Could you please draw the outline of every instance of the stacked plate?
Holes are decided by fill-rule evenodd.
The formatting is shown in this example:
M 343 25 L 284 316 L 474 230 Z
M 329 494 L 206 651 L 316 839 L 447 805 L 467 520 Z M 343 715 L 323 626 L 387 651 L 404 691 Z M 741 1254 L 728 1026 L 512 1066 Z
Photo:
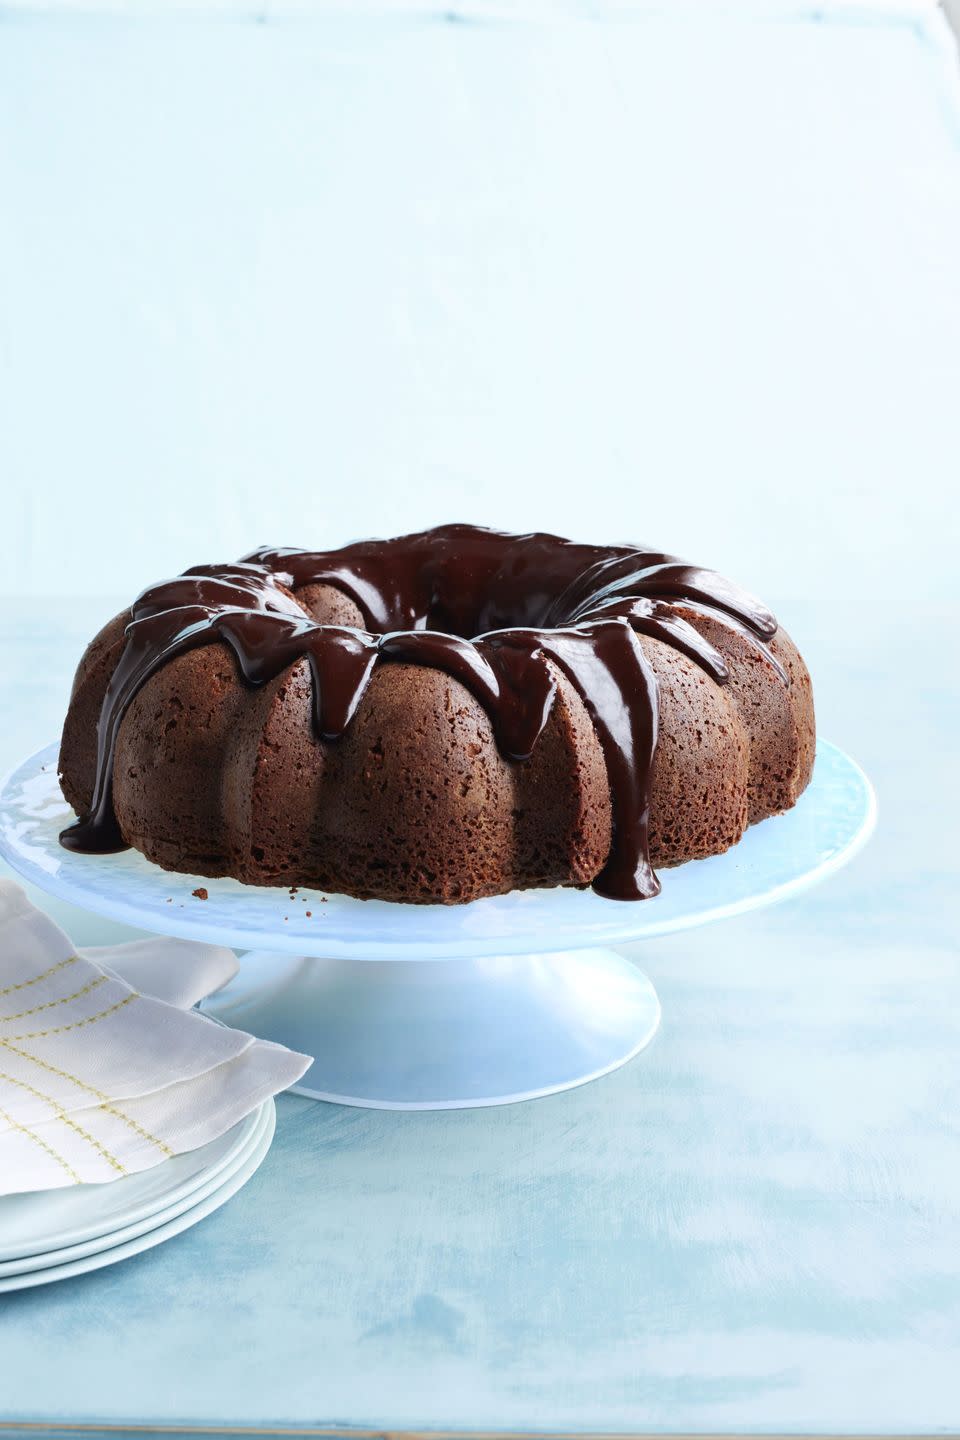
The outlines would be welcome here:
M 275 1108 L 272 1098 L 219 1139 L 193 1152 L 173 1158 L 145 1172 L 104 1185 L 86 1185 L 0 1198 L 0 1292 L 16 1290 L 68 1278 L 117 1262 L 159 1244 L 189 1228 L 224 1204 L 254 1174 L 269 1149 L 275 1126 Z

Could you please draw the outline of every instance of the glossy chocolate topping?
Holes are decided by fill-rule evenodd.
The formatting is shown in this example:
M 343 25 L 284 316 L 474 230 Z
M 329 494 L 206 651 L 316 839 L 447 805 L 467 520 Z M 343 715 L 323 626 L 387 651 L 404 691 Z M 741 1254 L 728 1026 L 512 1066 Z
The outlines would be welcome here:
M 153 674 L 173 657 L 197 646 L 221 641 L 231 647 L 245 682 L 260 686 L 303 658 L 311 668 L 315 730 L 325 743 L 344 735 L 378 663 L 408 663 L 440 669 L 463 684 L 486 709 L 503 756 L 517 763 L 529 758 L 551 712 L 558 671 L 577 689 L 595 725 L 607 766 L 613 809 L 613 843 L 607 864 L 593 884 L 598 893 L 617 899 L 640 899 L 658 892 L 647 848 L 650 777 L 657 736 L 658 695 L 655 678 L 636 636 L 643 633 L 681 651 L 722 685 L 728 674 L 719 653 L 678 613 L 678 606 L 708 613 L 748 637 L 787 678 L 763 642 L 776 632 L 776 621 L 758 602 L 715 573 L 644 548 L 583 546 L 547 534 L 510 535 L 470 526 L 449 526 L 391 540 L 365 541 L 330 552 L 261 549 L 235 564 L 201 566 L 145 591 L 133 605 L 122 655 L 109 684 L 99 719 L 97 773 L 91 810 L 60 836 L 67 849 L 102 852 L 125 848 L 112 805 L 113 761 L 120 724 L 132 699 Z M 369 627 L 365 630 L 317 624 L 292 597 L 303 587 L 318 583 L 333 586 L 354 600 Z

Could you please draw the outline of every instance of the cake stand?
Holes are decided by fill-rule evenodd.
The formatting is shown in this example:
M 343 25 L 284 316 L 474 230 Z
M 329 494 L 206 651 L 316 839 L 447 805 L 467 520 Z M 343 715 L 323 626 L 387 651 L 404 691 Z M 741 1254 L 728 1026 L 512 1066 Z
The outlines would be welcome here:
M 133 851 L 108 856 L 80 855 L 58 845 L 58 833 L 73 815 L 58 790 L 55 744 L 20 765 L 0 790 L 0 852 L 23 877 L 68 902 L 142 929 L 233 946 L 245 951 L 237 979 L 203 1006 L 206 1013 L 317 1058 L 295 1090 L 321 1099 L 376 1108 L 431 1109 L 494 1105 L 548 1094 L 586 1082 L 620 1066 L 648 1044 L 657 1030 L 661 1007 L 648 977 L 610 946 L 656 938 L 787 899 L 843 866 L 866 841 L 876 821 L 875 797 L 865 774 L 839 748 L 820 740 L 813 780 L 793 811 L 752 827 L 738 845 L 724 855 L 661 873 L 662 893 L 654 900 L 626 904 L 574 889 L 527 891 L 452 907 L 365 902 L 314 891 L 265 888 L 164 872 Z

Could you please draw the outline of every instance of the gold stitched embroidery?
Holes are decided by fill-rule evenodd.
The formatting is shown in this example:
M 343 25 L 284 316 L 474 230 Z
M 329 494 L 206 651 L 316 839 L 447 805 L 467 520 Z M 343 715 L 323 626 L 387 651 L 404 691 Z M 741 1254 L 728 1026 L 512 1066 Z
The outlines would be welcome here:
M 22 1019 L 27 1017 L 81 998 L 106 982 L 110 978 L 102 974 L 75 992 L 59 999 L 52 1000 L 27 1010 L 10 1015 L 0 1016 L 0 1023 L 6 1023 Z
M 4 996 L 29 987 L 45 979 L 70 965 L 76 963 L 78 957 L 73 955 L 53 965 L 38 975 L 28 980 L 11 985 L 0 989 L 0 997 Z
M 0 1043 L 45 1038 L 63 1033 L 95 1023 L 115 1013 L 136 999 L 141 998 L 135 991 L 105 1010 L 90 1017 L 63 1025 L 36 1032 L 27 1032 L 7 1037 L 0 1037 Z
M 137 1122 L 109 1102 L 102 1102 L 99 1108 L 111 1114 L 123 1122 L 142 1138 L 155 1146 L 165 1155 L 169 1158 L 173 1158 L 176 1152 L 162 1141 L 150 1133 Z
M 113 1104 L 109 1096 L 70 1073 L 0 1038 L 0 1046 L 7 1048 L 10 1052 L 75 1085 L 101 1102 L 100 1107 L 118 1118 L 142 1138 L 155 1146 L 168 1157 L 172 1158 L 176 1152 Z
M 44 1140 L 30 1129 L 18 1122 L 4 1110 L 0 1107 L 0 1115 L 8 1124 L 11 1128 L 25 1135 L 42 1149 L 68 1173 L 75 1184 L 83 1183 L 65 1158 Z
M 21 1087 L 51 1107 L 54 1111 L 58 1120 L 65 1124 L 86 1141 L 120 1174 L 128 1173 L 122 1163 L 96 1138 L 87 1131 L 65 1111 L 54 1098 L 37 1089 L 26 1082 L 4 1072 L 0 1072 L 0 1079 Z
M 0 1037 L 0 1045 L 8 1049 L 13 1053 L 35 1064 L 51 1073 L 69 1081 L 101 1101 L 109 1103 L 110 1097 L 72 1074 L 14 1045 L 4 1038 Z

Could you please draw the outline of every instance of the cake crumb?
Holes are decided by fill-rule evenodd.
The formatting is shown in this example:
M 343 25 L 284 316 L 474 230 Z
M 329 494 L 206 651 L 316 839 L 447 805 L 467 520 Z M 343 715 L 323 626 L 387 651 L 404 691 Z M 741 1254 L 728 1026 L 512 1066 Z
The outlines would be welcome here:
M 308 910 L 305 912 L 306 918 L 311 918 L 312 916 L 312 911 Z
M 198 887 L 192 891 L 192 895 L 200 900 L 205 901 L 208 899 L 208 891 L 206 887 Z

